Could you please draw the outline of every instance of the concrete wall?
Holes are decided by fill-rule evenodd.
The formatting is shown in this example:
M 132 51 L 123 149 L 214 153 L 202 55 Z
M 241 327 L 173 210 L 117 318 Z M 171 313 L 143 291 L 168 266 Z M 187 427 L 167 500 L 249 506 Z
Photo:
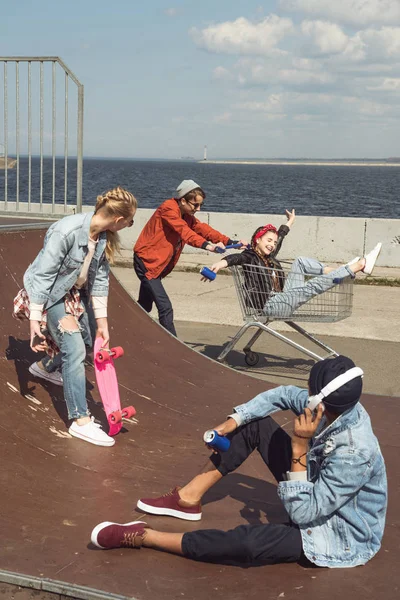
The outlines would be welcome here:
M 345 218 L 298 216 L 292 229 L 285 241 L 280 256 L 286 259 L 292 259 L 300 255 L 316 257 L 325 262 L 344 262 L 371 249 L 379 240 L 384 244 L 377 265 L 384 267 L 400 267 L 400 220 L 380 219 Z M 252 234 L 257 227 L 266 223 L 272 223 L 276 226 L 286 222 L 286 217 L 279 215 L 270 215 L 231 213 L 216 213 L 200 212 L 199 218 L 217 230 L 233 238 L 250 240 Z M 121 231 L 121 237 L 124 248 L 130 251 L 141 230 L 154 211 L 147 209 L 138 209 L 134 227 Z M 184 253 L 203 253 L 205 252 L 185 245 Z
M 400 219 L 376 219 L 324 217 L 298 216 L 292 230 L 286 239 L 281 254 L 281 258 L 292 259 L 300 255 L 316 257 L 325 262 L 344 262 L 370 249 L 380 240 L 384 245 L 377 264 L 383 267 L 400 267 Z M 282 215 L 227 213 L 217 213 L 200 211 L 197 216 L 212 227 L 233 238 L 250 240 L 252 233 L 258 226 L 270 222 L 277 226 L 286 222 L 286 217 Z M 153 209 L 139 209 L 136 214 L 134 227 L 121 231 L 121 238 L 125 256 L 129 255 L 140 232 L 154 211 Z M 43 212 L 40 213 L 39 205 L 32 203 L 31 216 L 41 215 L 51 219 L 51 205 L 43 205 Z M 184 253 L 204 253 L 204 251 L 185 246 Z M 15 216 L 15 205 L 9 201 L 7 214 Z M 84 206 L 86 212 L 94 209 L 89 206 Z M 0 215 L 4 207 L 0 201 Z M 72 213 L 75 208 L 71 207 L 67 211 Z

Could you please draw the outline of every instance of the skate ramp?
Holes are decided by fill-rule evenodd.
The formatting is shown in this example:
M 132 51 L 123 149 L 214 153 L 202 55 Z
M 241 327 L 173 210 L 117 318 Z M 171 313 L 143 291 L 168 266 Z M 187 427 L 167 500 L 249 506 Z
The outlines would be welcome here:
M 363 402 L 370 413 L 386 459 L 390 489 L 390 498 L 386 532 L 381 552 L 366 567 L 338 570 L 306 568 L 297 564 L 250 568 L 202 564 L 148 549 L 100 551 L 90 545 L 90 532 L 97 523 L 106 520 L 129 522 L 142 515 L 134 509 L 138 497 L 162 494 L 176 484 L 183 484 L 205 464 L 208 454 L 201 440 L 204 430 L 220 423 L 236 404 L 246 401 L 267 387 L 265 382 L 239 374 L 194 352 L 164 331 L 137 306 L 113 277 L 111 282 L 110 303 L 111 343 L 125 347 L 125 355 L 116 363 L 123 406 L 133 404 L 137 410 L 137 423 L 126 423 L 113 448 L 99 448 L 72 438 L 67 433 L 67 416 L 61 388 L 32 380 L 27 368 L 37 357 L 28 346 L 28 323 L 14 320 L 11 315 L 13 298 L 22 284 L 23 273 L 42 245 L 44 230 L 0 231 L 0 277 L 1 287 L 0 316 L 0 446 L 1 450 L 0 549 L 0 581 L 79 598 L 136 598 L 141 600 L 227 598 L 304 599 L 312 597 L 334 600 L 351 594 L 354 599 L 398 598 L 400 581 L 398 568 L 399 540 L 399 441 L 398 430 L 400 411 L 398 398 L 365 396 Z M 272 477 L 258 456 L 253 456 L 239 471 L 227 477 L 207 495 L 200 524 L 165 518 L 147 517 L 148 524 L 166 531 L 190 531 L 200 527 L 229 529 L 243 523 L 280 522 L 285 518 Z M 91 413 L 104 422 L 104 416 L 95 384 L 94 368 L 87 366 L 87 395 Z M 291 425 L 292 415 L 280 413 L 276 418 L 282 424 Z

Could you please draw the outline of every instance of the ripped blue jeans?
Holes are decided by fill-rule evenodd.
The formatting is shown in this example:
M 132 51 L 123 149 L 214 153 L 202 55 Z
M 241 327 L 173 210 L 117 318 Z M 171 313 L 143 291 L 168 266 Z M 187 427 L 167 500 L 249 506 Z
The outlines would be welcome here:
M 268 316 L 281 319 L 288 318 L 301 306 L 317 295 L 321 294 L 338 284 L 344 279 L 348 277 L 356 277 L 347 265 L 341 266 L 328 274 L 323 274 L 324 264 L 314 258 L 298 257 L 292 264 L 291 269 L 287 276 L 283 291 L 281 292 L 273 292 L 263 308 L 263 312 Z M 305 276 L 314 276 L 306 282 Z
M 60 349 L 60 353 L 51 359 L 47 357 L 42 361 L 46 371 L 51 372 L 61 367 L 64 390 L 64 395 L 70 419 L 76 419 L 89 415 L 86 397 L 86 390 L 85 361 L 87 348 L 92 348 L 92 338 L 90 330 L 88 314 L 89 307 L 87 299 L 82 293 L 81 300 L 85 306 L 85 311 L 79 319 L 77 330 L 70 332 L 59 323 L 64 317 L 69 316 L 65 311 L 64 298 L 47 309 L 47 328 L 52 338 Z

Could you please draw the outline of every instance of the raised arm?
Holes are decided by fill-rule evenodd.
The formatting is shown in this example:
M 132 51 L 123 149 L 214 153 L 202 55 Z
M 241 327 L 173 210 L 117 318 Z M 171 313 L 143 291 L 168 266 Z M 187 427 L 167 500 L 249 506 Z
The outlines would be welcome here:
M 289 229 L 291 228 L 295 220 L 296 215 L 295 214 L 295 209 L 292 209 L 292 211 L 288 211 L 286 208 L 285 212 L 287 217 L 287 221 L 286 226 L 290 228 Z
M 277 244 L 275 250 L 271 254 L 271 259 L 277 256 L 281 248 L 284 239 L 289 232 L 291 227 L 295 220 L 295 208 L 290 211 L 286 210 L 285 212 L 288 220 L 287 224 L 279 226 Z

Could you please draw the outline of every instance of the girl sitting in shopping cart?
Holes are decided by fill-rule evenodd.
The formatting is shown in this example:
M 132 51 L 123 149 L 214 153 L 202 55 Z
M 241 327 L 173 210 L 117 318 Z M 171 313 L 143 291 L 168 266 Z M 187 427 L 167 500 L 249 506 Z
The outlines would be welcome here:
M 288 219 L 287 225 L 281 225 L 279 231 L 274 225 L 268 224 L 256 229 L 252 236 L 250 247 L 241 252 L 229 255 L 211 266 L 211 270 L 215 273 L 222 269 L 240 265 L 243 271 L 243 284 L 246 303 L 252 309 L 274 318 L 282 319 L 290 317 L 297 309 L 317 295 L 321 294 L 341 282 L 348 277 L 355 278 L 356 274 L 360 272 L 371 275 L 383 244 L 379 243 L 368 253 L 362 257 L 357 257 L 348 263 L 339 267 L 326 266 L 316 259 L 303 257 L 299 257 L 294 260 L 286 277 L 282 266 L 276 257 L 281 247 L 283 241 L 295 219 L 295 210 L 286 212 Z

